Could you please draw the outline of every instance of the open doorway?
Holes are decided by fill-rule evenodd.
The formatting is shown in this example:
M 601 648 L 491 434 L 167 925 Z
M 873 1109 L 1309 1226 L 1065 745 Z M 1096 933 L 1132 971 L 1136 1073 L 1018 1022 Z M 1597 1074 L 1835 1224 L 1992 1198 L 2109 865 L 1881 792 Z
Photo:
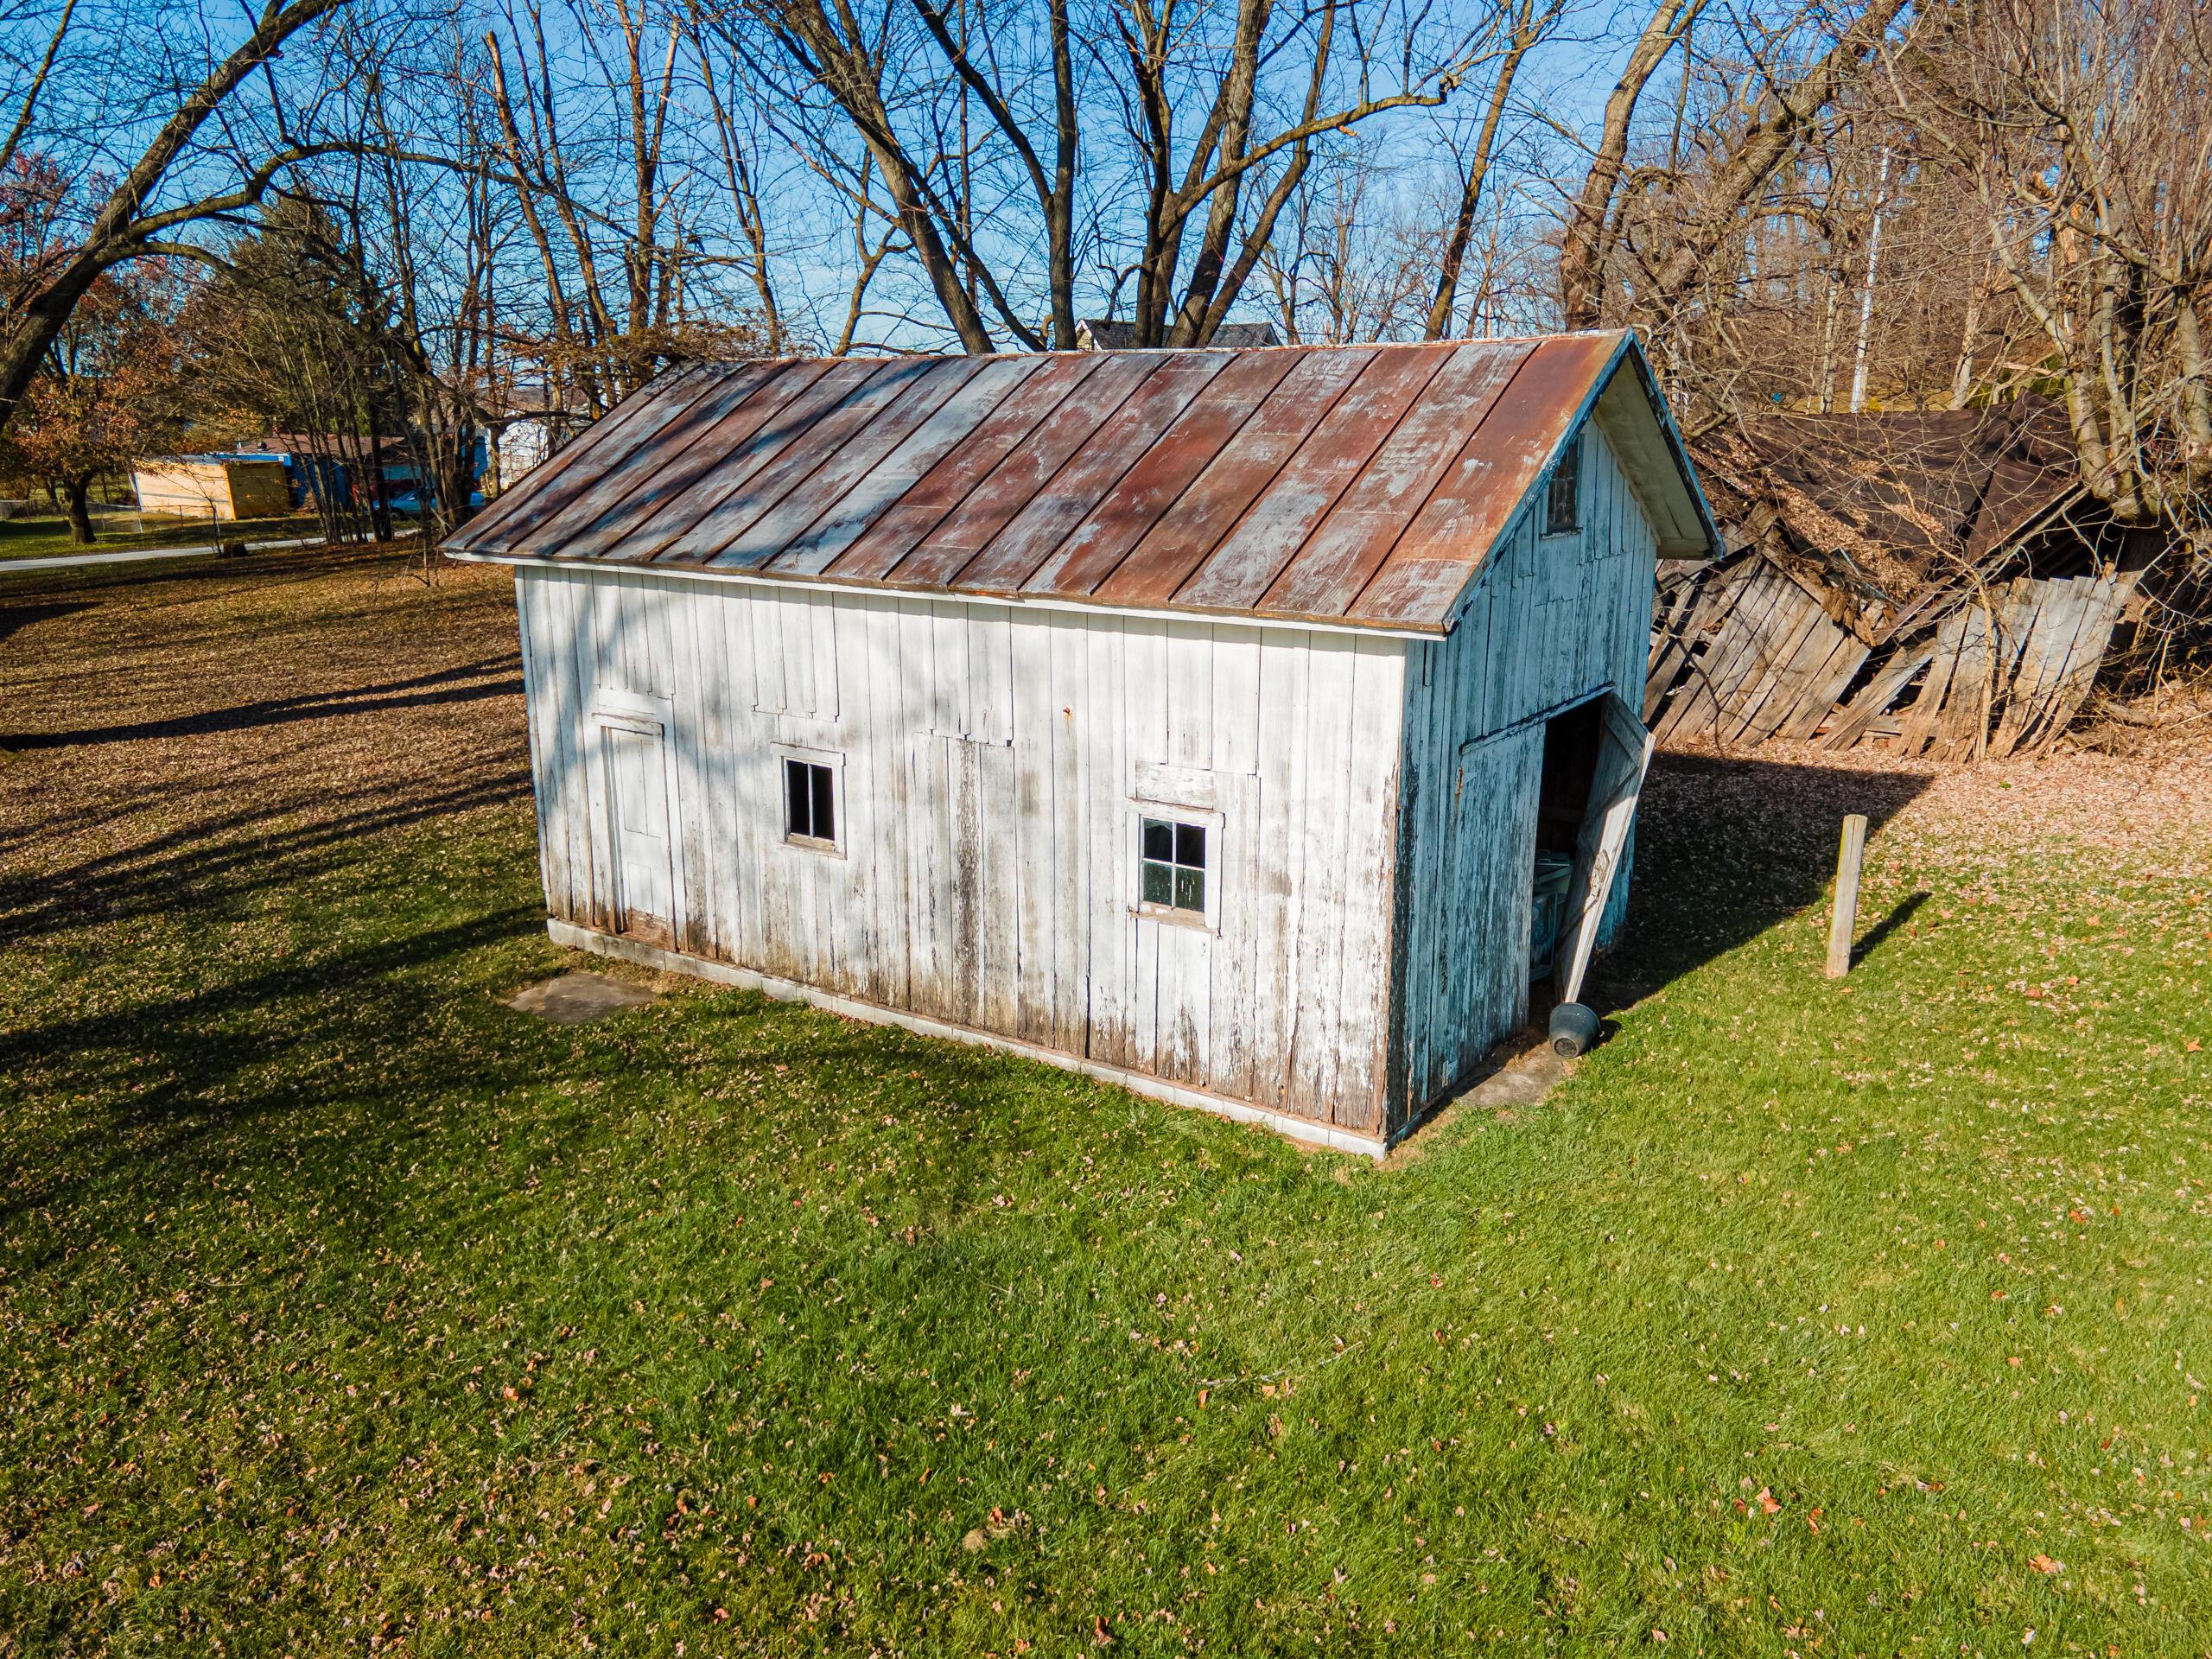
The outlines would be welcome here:
M 1604 699 L 1599 696 L 1569 709 L 1549 721 L 1545 728 L 1538 796 L 1530 940 L 1529 976 L 1532 983 L 1550 976 L 1563 934 L 1578 842 L 1588 810 L 1592 786 L 1603 738 Z

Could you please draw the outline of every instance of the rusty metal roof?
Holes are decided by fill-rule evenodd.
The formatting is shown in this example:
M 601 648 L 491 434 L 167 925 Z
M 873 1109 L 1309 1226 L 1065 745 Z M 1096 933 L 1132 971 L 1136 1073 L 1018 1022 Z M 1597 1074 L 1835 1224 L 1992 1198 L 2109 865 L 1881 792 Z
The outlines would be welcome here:
M 682 367 L 646 386 L 457 532 L 445 550 L 460 557 L 619 564 L 883 588 L 1441 632 L 1450 627 L 1459 597 L 1567 433 L 1634 348 L 1628 335 L 1609 333 L 1462 343 L 1006 356 L 776 361 Z M 1704 526 L 1710 523 L 1656 398 L 1651 418 Z

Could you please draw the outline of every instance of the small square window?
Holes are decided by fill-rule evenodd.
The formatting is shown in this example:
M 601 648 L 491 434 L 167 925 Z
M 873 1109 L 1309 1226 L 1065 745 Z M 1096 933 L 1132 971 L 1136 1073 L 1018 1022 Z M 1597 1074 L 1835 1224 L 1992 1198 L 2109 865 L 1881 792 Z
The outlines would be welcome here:
M 1204 916 L 1206 909 L 1208 828 L 1204 825 L 1145 817 L 1141 822 L 1141 898 L 1146 904 Z
M 1567 445 L 1551 476 L 1546 495 L 1544 534 L 1556 535 L 1572 532 L 1579 529 L 1579 483 L 1580 467 L 1580 434 Z
M 834 844 L 836 838 L 834 772 L 831 766 L 785 757 L 782 761 L 785 804 L 785 831 L 786 838 Z

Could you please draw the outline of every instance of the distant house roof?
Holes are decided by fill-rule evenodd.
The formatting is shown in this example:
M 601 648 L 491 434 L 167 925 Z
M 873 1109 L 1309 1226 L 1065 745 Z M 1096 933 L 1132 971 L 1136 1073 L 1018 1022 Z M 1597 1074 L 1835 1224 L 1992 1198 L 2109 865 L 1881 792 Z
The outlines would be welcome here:
M 1084 350 L 1124 350 L 1136 347 L 1136 325 L 1131 321 L 1086 320 L 1077 324 L 1078 341 Z M 1243 348 L 1275 346 L 1282 343 L 1273 325 L 1264 321 L 1254 322 L 1225 321 L 1219 325 L 1208 346 L 1214 348 Z
M 2084 493 L 2063 410 L 2046 398 L 2027 395 L 2000 409 L 1774 416 L 1707 435 L 1694 445 L 1698 465 L 1735 547 L 1753 544 L 1793 573 L 1848 598 L 1861 626 L 1885 627 L 1923 611 L 1922 599 L 1966 582 L 1968 570 L 1986 570 Z
M 1610 332 L 1526 340 L 1393 346 L 784 361 L 685 367 L 666 374 L 585 433 L 445 543 L 459 557 L 639 566 L 910 590 L 1440 632 L 1450 628 L 1462 593 L 1580 416 L 1595 407 L 1669 556 L 1707 552 L 1714 531 L 1687 460 L 1630 335 Z

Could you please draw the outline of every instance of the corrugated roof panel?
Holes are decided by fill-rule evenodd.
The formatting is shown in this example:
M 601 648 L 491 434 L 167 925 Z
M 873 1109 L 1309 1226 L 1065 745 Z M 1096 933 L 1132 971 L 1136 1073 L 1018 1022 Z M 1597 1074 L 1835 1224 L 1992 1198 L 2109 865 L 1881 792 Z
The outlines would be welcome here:
M 462 556 L 702 565 L 760 575 L 1440 632 L 1499 534 L 1629 344 L 1622 335 L 1424 345 L 798 362 L 677 371 L 645 390 L 498 503 L 448 543 Z M 1666 507 L 1706 517 L 1669 424 L 1654 414 L 1662 445 L 1685 470 L 1663 480 Z

